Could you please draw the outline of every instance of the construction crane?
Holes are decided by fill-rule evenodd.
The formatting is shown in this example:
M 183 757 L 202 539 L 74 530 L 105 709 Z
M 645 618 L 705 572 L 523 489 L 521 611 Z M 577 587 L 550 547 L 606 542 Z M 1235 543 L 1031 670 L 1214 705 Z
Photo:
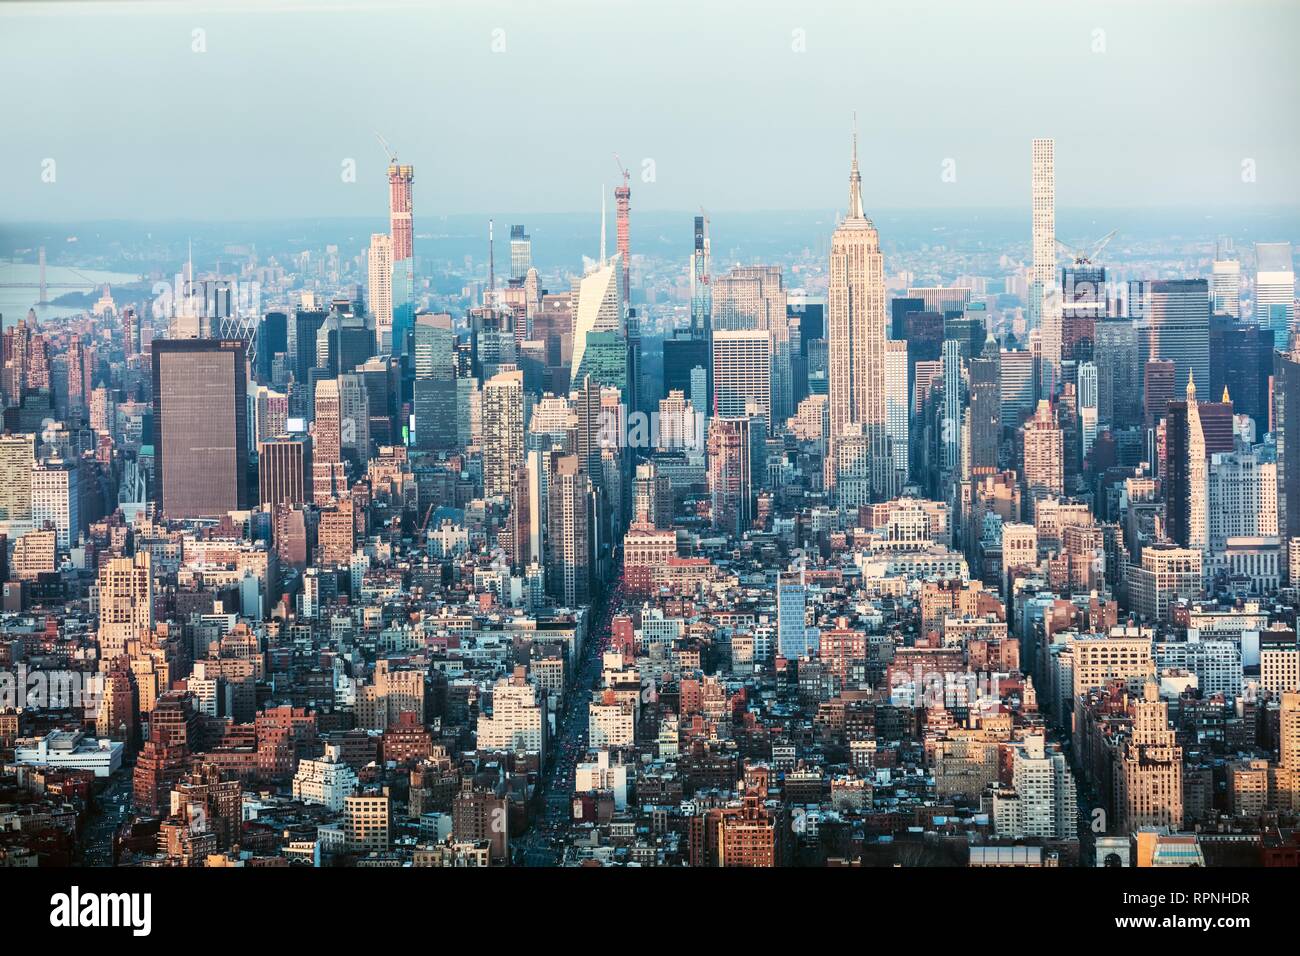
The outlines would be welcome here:
M 428 522 L 435 505 L 431 503 L 426 510 L 422 519 L 418 527 L 416 536 L 417 540 L 423 536 Z
M 1073 258 L 1073 263 L 1076 267 L 1092 265 L 1106 247 L 1117 234 L 1118 229 L 1111 231 L 1099 240 L 1092 244 L 1090 249 L 1072 246 L 1058 239 L 1057 244 Z
M 629 172 L 622 163 L 618 153 L 616 151 L 613 156 L 622 176 L 625 188 L 629 184 L 630 176 Z
M 397 163 L 397 155 L 383 135 L 376 131 L 374 133 L 389 159 L 390 163 L 396 165 Z

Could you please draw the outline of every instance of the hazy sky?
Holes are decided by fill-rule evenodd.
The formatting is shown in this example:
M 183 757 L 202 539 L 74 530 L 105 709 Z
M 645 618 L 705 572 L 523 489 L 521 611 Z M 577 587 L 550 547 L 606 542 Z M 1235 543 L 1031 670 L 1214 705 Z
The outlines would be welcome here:
M 443 213 L 575 211 L 592 208 L 616 181 L 615 150 L 633 171 L 634 210 L 839 209 L 845 204 L 851 111 L 858 110 L 865 203 L 870 208 L 1028 205 L 1030 138 L 1056 138 L 1058 206 L 1294 204 L 1300 197 L 1300 122 L 1293 98 L 1300 87 L 1300 5 L 1295 2 L 902 0 L 650 0 L 399 2 L 392 0 L 189 3 L 144 0 L 136 3 L 0 3 L 0 216 L 7 220 L 202 219 L 367 215 L 385 207 L 384 155 L 372 131 L 380 130 L 415 171 L 416 222 Z M 341 179 L 347 159 L 356 160 L 356 183 Z M 1246 160 L 1253 161 L 1255 182 L 1242 182 Z

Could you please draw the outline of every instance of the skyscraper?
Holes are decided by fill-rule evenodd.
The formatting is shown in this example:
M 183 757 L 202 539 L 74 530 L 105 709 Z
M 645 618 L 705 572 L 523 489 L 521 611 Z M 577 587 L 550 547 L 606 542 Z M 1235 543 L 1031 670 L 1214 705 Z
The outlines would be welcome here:
M 1052 397 L 1059 381 L 1062 341 L 1062 315 L 1060 299 L 1056 287 L 1055 185 L 1054 176 L 1054 139 L 1034 139 L 1031 147 L 1032 169 L 1031 179 L 1032 255 L 1029 298 L 1029 327 L 1040 329 L 1041 345 L 1039 377 L 1040 396 Z
M 1001 352 L 990 331 L 980 356 L 971 360 L 968 367 L 970 402 L 967 414 L 969 423 L 969 458 L 971 475 L 975 476 L 997 472 L 1002 423 L 1001 412 Z
M 34 462 L 30 476 L 32 525 L 37 528 L 49 525 L 55 529 L 57 548 L 68 549 L 79 540 L 83 527 L 81 472 L 75 462 L 58 459 Z
M 195 339 L 191 340 L 159 340 L 152 343 L 155 464 L 162 513 L 169 518 L 218 517 L 247 506 L 248 441 L 246 344 L 238 340 Z
M 1142 316 L 1140 325 L 1146 336 L 1146 360 L 1172 360 L 1174 364 L 1174 384 L 1186 382 L 1190 375 L 1207 386 L 1211 379 L 1209 349 L 1210 304 L 1207 280 L 1203 279 L 1134 281 L 1130 288 L 1130 312 Z
M 521 280 L 525 278 L 532 267 L 531 248 L 531 240 L 522 224 L 511 225 L 510 236 L 511 268 L 511 278 Z
M 622 185 L 615 188 L 616 208 L 616 227 L 617 245 L 621 268 L 621 286 L 622 300 L 626 308 L 630 304 L 630 197 L 629 174 L 624 169 Z
M 394 163 L 387 168 L 390 190 L 390 226 L 392 257 L 392 262 L 402 262 L 413 258 L 413 224 L 412 220 L 413 206 L 412 200 L 413 166 Z
M 1061 495 L 1064 491 L 1064 445 L 1062 432 L 1056 421 L 1052 404 L 1045 400 L 1040 400 L 1035 414 L 1024 424 L 1024 465 L 1025 483 L 1029 498 L 1035 503 L 1043 497 Z
M 1118 830 L 1125 833 L 1145 828 L 1160 827 L 1181 828 L 1183 824 L 1182 752 L 1168 723 L 1168 705 L 1159 698 L 1155 683 L 1147 683 L 1142 701 L 1134 702 L 1132 734 L 1124 743 L 1122 758 L 1118 763 L 1119 823 Z
M 413 166 L 400 165 L 395 162 L 388 167 L 390 190 L 391 279 L 391 320 L 390 349 L 393 354 L 404 353 L 407 347 L 407 337 L 413 323 L 414 309 L 412 298 L 414 290 L 413 227 Z
M 771 417 L 782 422 L 793 413 L 793 393 L 789 321 L 787 315 L 787 297 L 783 284 L 782 269 L 778 266 L 737 266 L 712 283 L 712 321 L 716 339 L 717 331 L 764 330 L 767 334 L 769 352 L 770 397 Z M 715 366 L 714 377 L 715 394 L 717 389 L 717 374 Z
M 778 637 L 778 653 L 788 660 L 796 660 L 807 655 L 812 649 L 809 645 L 806 617 L 807 592 L 801 571 L 780 573 L 777 588 Z
M 1210 290 L 1212 302 L 1212 309 L 1215 314 L 1228 315 L 1235 320 L 1240 317 L 1240 303 L 1241 273 L 1240 262 L 1234 259 L 1216 259 L 1212 264 L 1212 270 Z
M 1094 358 L 1097 368 L 1097 417 L 1099 426 L 1108 426 L 1118 429 L 1139 424 L 1142 416 L 1141 399 L 1141 372 L 1137 331 L 1131 318 L 1116 319 L 1099 319 L 1094 326 Z
M 765 425 L 770 429 L 772 422 L 769 333 L 763 330 L 753 329 L 744 331 L 715 330 L 712 337 L 715 413 L 724 417 L 746 417 L 757 413 L 763 417 Z
M 945 339 L 943 346 L 943 409 L 940 436 L 941 462 L 944 476 L 949 480 L 959 477 L 962 447 L 963 415 L 965 392 L 961 343 L 954 339 Z
M 1189 376 L 1186 401 L 1187 405 L 1188 505 L 1188 547 L 1205 551 L 1208 547 L 1208 481 L 1205 439 L 1198 412 L 1194 379 Z
M 750 526 L 752 518 L 752 501 L 750 422 L 745 418 L 727 418 L 716 416 L 710 419 L 707 442 L 708 468 L 708 484 L 711 502 L 711 516 L 713 527 L 738 537 Z
M 388 234 L 377 233 L 372 235 L 368 255 L 368 297 L 369 307 L 374 319 L 377 352 L 386 353 L 392 352 L 393 298 L 393 248 L 392 239 Z
M 1300 538 L 1300 352 L 1280 352 L 1274 352 L 1273 427 L 1276 440 L 1279 534 L 1286 538 Z
M 309 498 L 309 493 L 312 489 L 312 467 L 311 440 L 309 436 L 285 434 L 258 443 L 259 504 L 273 508 L 286 504 L 290 505 L 301 504 Z
M 15 536 L 14 532 L 26 530 L 31 521 L 31 471 L 35 458 L 35 435 L 31 433 L 12 435 L 8 434 L 0 435 L 0 530 L 9 532 L 11 541 Z
M 557 602 L 566 607 L 580 607 L 590 602 L 592 593 L 591 516 L 592 484 L 576 455 L 556 457 L 548 482 L 547 526 L 548 530 L 545 552 L 547 590 Z
M 836 482 L 835 445 L 852 425 L 861 425 L 867 445 L 872 495 L 875 500 L 888 500 L 896 495 L 894 466 L 887 433 L 886 368 L 886 331 L 888 319 L 885 297 L 884 268 L 877 229 L 863 212 L 855 130 L 850 173 L 848 213 L 833 234 L 831 243 L 827 333 L 830 370 L 830 404 L 831 450 L 826 469 L 826 488 L 834 490 Z
M 886 343 L 886 400 L 887 426 L 895 467 L 895 487 L 901 488 L 909 478 L 909 440 L 908 343 L 891 340 Z
M 710 252 L 706 218 L 698 215 L 694 220 L 694 243 L 691 261 L 691 309 L 690 330 L 692 338 L 706 339 L 711 325 L 711 294 L 709 270 L 709 258 Z
M 523 373 L 517 370 L 499 372 L 485 383 L 483 389 L 483 480 L 485 497 L 509 496 L 518 470 L 523 464 L 524 440 Z
M 1290 334 L 1295 328 L 1295 278 L 1291 244 L 1287 242 L 1273 243 L 1256 243 L 1256 272 L 1254 296 L 1254 315 L 1257 323 L 1274 331 L 1274 349 L 1285 350 L 1290 349 Z
M 110 662 L 124 653 L 128 641 L 137 639 L 152 628 L 154 624 L 151 555 L 150 551 L 138 551 L 135 556 L 110 559 L 101 566 L 99 574 L 99 630 L 98 635 L 101 657 Z
M 423 449 L 450 449 L 457 447 L 455 341 L 450 314 L 425 314 L 416 316 L 413 332 L 413 413 L 415 421 L 414 444 Z
M 1077 371 L 1078 385 L 1077 390 L 1079 422 L 1081 433 L 1080 454 L 1082 459 L 1086 459 L 1092 448 L 1098 433 L 1098 399 L 1099 395 L 1098 370 L 1095 363 L 1088 361 L 1080 364 Z
M 621 336 L 626 334 L 617 262 L 611 261 L 602 263 L 580 280 L 575 281 L 573 292 L 574 310 L 571 368 L 571 385 L 580 382 L 585 374 L 582 366 L 590 332 L 616 332 Z

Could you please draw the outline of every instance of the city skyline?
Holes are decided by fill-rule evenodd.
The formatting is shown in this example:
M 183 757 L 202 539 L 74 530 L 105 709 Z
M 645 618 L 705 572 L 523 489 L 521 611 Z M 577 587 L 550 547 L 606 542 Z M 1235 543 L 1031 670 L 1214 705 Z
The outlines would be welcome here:
M 46 218 L 0 223 L 0 692 L 0 871 L 20 873 L 5 926 L 111 927 L 183 942 L 219 902 L 236 915 L 274 901 L 274 926 L 249 939 L 344 948 L 350 928 L 373 950 L 419 927 L 482 928 L 463 892 L 408 915 L 393 892 L 438 888 L 436 871 L 527 869 L 582 919 L 596 911 L 548 872 L 651 871 L 678 887 L 707 877 L 709 922 L 750 930 L 753 886 L 725 869 L 790 870 L 863 889 L 894 929 L 957 928 L 1036 940 L 1133 928 L 1241 929 L 1289 922 L 1282 899 L 1300 857 L 1300 206 L 1271 178 L 1300 142 L 1293 110 L 1270 85 L 1291 66 L 1258 62 L 1300 12 L 1263 4 L 1026 4 L 721 2 L 675 16 L 637 4 L 300 0 L 270 5 L 109 2 L 0 6 L 0 64 L 42 63 L 41 90 L 12 83 L 19 113 L 0 159 L 0 197 Z M 82 57 L 73 76 L 55 74 L 40 22 Z M 154 106 L 181 104 L 188 140 L 141 123 Z M 802 930 L 828 925 L 835 908 L 803 908 Z M 761 211 L 813 196 L 819 209 Z M 618 925 L 646 912 L 628 895 Z M 511 911 L 545 911 L 545 891 Z M 92 108 L 125 93 L 131 109 Z

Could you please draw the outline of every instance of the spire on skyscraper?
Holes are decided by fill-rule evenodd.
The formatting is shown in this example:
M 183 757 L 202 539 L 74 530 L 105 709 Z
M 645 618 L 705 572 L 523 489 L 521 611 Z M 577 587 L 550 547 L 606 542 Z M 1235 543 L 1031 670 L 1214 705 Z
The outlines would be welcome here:
M 1193 371 L 1189 369 L 1189 375 L 1186 393 L 1186 397 L 1189 404 L 1196 402 L 1196 389 L 1194 381 L 1194 375 Z
M 857 219 L 865 218 L 861 197 L 861 177 L 858 164 L 856 110 L 853 115 L 852 150 L 848 218 Z

